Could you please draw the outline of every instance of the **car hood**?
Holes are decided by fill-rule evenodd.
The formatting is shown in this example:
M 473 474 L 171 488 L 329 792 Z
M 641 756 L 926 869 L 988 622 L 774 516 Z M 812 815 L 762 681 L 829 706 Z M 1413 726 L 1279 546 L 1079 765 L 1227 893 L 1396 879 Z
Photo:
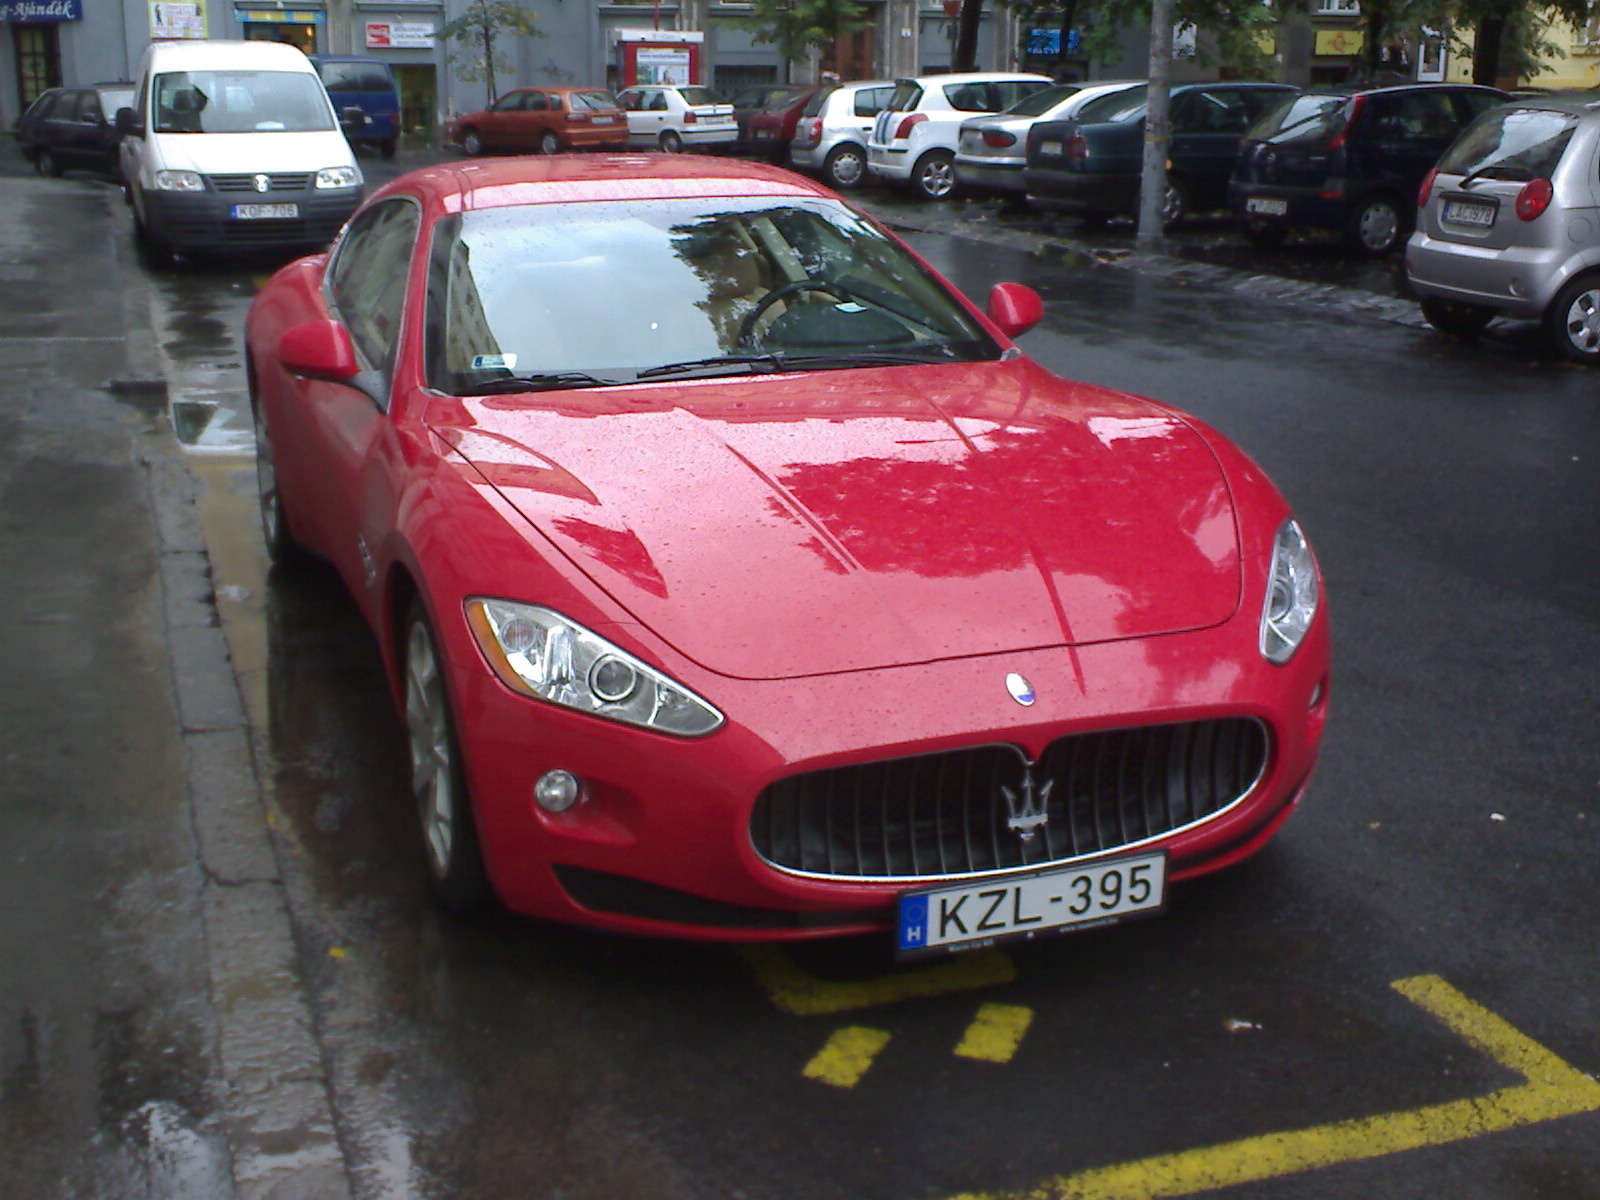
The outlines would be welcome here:
M 1222 623 L 1240 604 L 1240 554 L 1232 499 L 1219 463 L 1201 435 L 1172 411 L 1135 397 L 1065 382 L 1023 359 L 1005 363 L 842 371 L 435 402 L 429 422 L 497 492 L 640 623 L 700 665 L 731 677 L 773 679 L 1164 634 Z

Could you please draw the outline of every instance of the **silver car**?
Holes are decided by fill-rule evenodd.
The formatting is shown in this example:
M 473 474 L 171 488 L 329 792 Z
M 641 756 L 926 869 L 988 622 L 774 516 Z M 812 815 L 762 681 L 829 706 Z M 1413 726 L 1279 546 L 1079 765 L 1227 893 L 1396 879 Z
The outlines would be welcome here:
M 970 118 L 961 123 L 954 164 L 957 185 L 974 192 L 988 191 L 1019 199 L 1027 194 L 1022 172 L 1026 163 L 1027 131 L 1037 119 L 1073 119 L 1082 105 L 1097 97 L 1138 85 L 1142 79 L 1056 85 L 1028 95 L 1001 113 Z
M 1462 132 L 1421 187 L 1417 228 L 1406 248 L 1406 270 L 1428 322 L 1452 336 L 1474 338 L 1496 315 L 1541 320 L 1560 351 L 1572 361 L 1600 364 L 1600 99 L 1550 97 L 1517 101 L 1486 112 Z
M 832 187 L 843 191 L 858 187 L 866 177 L 866 143 L 876 116 L 892 97 L 895 87 L 894 81 L 879 80 L 844 83 L 822 90 L 813 97 L 802 112 L 789 147 L 789 165 L 819 174 Z

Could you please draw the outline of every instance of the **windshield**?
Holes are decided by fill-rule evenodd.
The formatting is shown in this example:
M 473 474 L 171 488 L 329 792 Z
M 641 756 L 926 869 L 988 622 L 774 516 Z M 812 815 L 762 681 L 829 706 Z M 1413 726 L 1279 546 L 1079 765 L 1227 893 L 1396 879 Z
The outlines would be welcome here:
M 1344 125 L 1346 108 L 1351 98 L 1343 95 L 1312 94 L 1292 96 L 1269 107 L 1246 132 L 1246 138 L 1257 140 L 1271 140 L 1279 144 L 1318 141 L 1334 135 Z
M 1441 159 L 1439 169 L 1444 173 L 1515 179 L 1549 178 L 1553 173 L 1578 123 L 1577 116 L 1559 111 L 1535 109 L 1499 108 L 1485 113 L 1467 128 Z
M 1140 84 L 1123 90 L 1110 93 L 1087 102 L 1078 111 L 1075 118 L 1080 124 L 1112 123 L 1126 120 L 1143 113 L 1146 103 L 1147 85 Z
M 319 79 L 309 72 L 283 71 L 190 71 L 157 75 L 154 82 L 153 127 L 157 133 L 230 133 L 268 131 L 327 131 L 337 129 L 331 107 Z
M 625 382 L 680 363 L 710 368 L 759 359 L 767 368 L 810 360 L 900 357 L 913 361 L 994 358 L 1000 349 L 953 296 L 908 254 L 849 208 L 825 198 L 631 201 L 538 205 L 473 211 L 441 221 L 431 264 L 427 324 L 429 384 L 449 394 L 496 389 L 497 383 L 537 377 L 556 387 L 568 381 Z

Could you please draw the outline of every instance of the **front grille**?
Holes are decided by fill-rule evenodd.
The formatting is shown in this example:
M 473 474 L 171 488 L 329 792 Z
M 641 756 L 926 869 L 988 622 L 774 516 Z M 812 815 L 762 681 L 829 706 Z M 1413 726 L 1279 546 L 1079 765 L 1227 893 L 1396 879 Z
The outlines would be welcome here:
M 1269 743 L 1264 725 L 1253 719 L 1231 718 L 1067 736 L 1052 743 L 1032 770 L 1018 747 L 1000 745 L 816 771 L 776 782 L 759 795 L 751 817 L 752 843 L 762 857 L 779 868 L 825 877 L 902 879 L 956 876 L 1057 863 L 1137 844 L 1208 820 L 1246 795 L 1265 771 Z
M 254 174 L 226 174 L 209 176 L 213 185 L 220 192 L 246 192 L 260 194 Z M 307 173 L 280 173 L 267 175 L 269 185 L 268 192 L 304 192 L 309 190 L 312 176 Z

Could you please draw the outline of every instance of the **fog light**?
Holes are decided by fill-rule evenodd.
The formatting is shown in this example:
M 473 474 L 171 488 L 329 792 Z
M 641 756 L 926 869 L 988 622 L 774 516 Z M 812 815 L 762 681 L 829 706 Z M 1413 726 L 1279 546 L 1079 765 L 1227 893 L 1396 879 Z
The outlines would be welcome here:
M 541 776 L 534 787 L 535 800 L 541 808 L 550 813 L 562 813 L 571 808 L 581 796 L 581 783 L 572 773 L 562 770 L 553 770 Z

